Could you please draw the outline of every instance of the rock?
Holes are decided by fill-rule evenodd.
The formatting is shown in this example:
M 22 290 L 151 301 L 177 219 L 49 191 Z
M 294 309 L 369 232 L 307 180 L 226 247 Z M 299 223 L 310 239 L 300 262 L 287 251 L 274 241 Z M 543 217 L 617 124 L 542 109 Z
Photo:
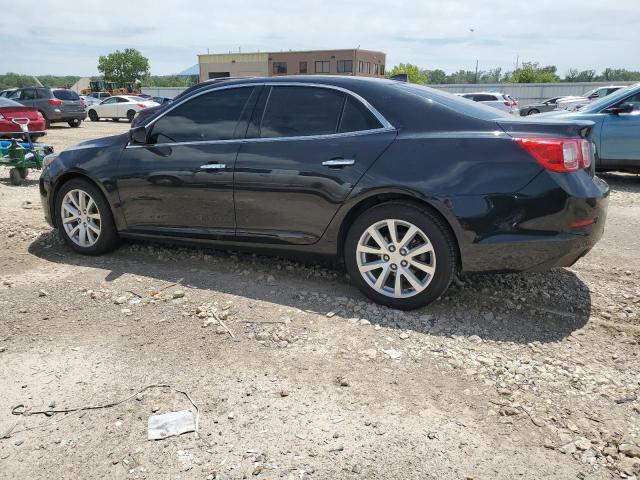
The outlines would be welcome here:
M 285 389 L 283 389 L 280 391 L 280 395 L 281 397 L 285 397 L 289 396 L 289 392 Z
M 408 333 L 404 332 L 402 332 L 399 336 L 400 339 L 405 340 L 410 338 L 410 335 Z
M 39 297 L 44 297 L 48 295 L 48 292 L 43 289 L 40 289 L 38 293 L 39 295 Z
M 389 358 L 396 360 L 400 359 L 401 355 L 402 357 L 402 352 L 393 349 L 389 349 L 387 350 L 383 350 L 384 353 L 389 356 Z
M 14 284 L 15 283 L 11 280 L 3 280 L 2 284 L 6 286 L 10 286 Z
M 500 415 L 503 416 L 515 416 L 520 414 L 521 412 L 519 409 L 511 406 L 505 406 L 500 409 Z
M 352 472 L 358 474 L 359 474 L 362 472 L 362 468 L 360 464 L 354 464 L 352 467 Z
M 224 327 L 220 326 L 219 325 L 216 329 L 216 334 L 221 335 L 226 334 L 227 332 L 227 331 Z
M 234 412 L 230 412 L 227 417 L 229 420 L 233 420 L 235 417 L 235 416 Z
M 131 309 L 126 308 L 122 308 L 124 309 L 121 309 L 121 313 L 125 314 L 124 315 L 128 316 L 132 315 L 132 313 Z
M 640 447 L 629 443 L 623 443 L 618 446 L 618 451 L 622 454 L 628 457 L 635 458 L 640 458 Z
M 578 437 L 574 442 L 574 443 L 578 450 L 585 451 L 591 448 L 591 442 L 587 439 L 583 437 Z
M 570 455 L 574 453 L 578 450 L 577 449 L 576 445 L 572 442 L 558 448 L 558 449 L 561 453 Z
M 119 305 L 123 304 L 127 301 L 127 297 L 125 296 L 120 296 L 116 298 L 115 297 L 114 302 L 115 304 Z
M 343 387 L 347 387 L 349 386 L 349 382 L 348 381 L 345 377 L 341 376 L 337 376 L 335 380 L 336 385 Z
M 185 296 L 185 292 L 182 290 L 177 290 L 172 293 L 172 298 L 175 299 L 182 298 Z
M 327 312 L 326 315 L 327 318 L 331 318 L 335 316 L 336 314 L 335 312 L 331 311 L 329 312 Z

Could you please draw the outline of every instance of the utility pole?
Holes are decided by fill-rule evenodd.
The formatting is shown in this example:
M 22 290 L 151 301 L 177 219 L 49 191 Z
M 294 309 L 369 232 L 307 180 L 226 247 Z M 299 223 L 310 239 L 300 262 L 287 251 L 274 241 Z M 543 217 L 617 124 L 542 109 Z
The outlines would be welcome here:
M 475 73 L 475 78 L 474 83 L 477 84 L 478 82 L 478 59 L 476 60 Z

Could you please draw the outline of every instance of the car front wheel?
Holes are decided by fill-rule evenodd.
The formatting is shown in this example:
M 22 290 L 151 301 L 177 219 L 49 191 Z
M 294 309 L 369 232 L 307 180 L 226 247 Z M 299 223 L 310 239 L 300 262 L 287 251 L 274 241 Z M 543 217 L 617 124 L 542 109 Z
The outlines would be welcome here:
M 97 255 L 110 251 L 118 245 L 118 236 L 109 204 L 100 190 L 94 185 L 86 180 L 78 178 L 70 180 L 62 186 L 56 197 L 56 223 L 66 243 L 77 252 L 90 255 Z
M 99 117 L 96 111 L 94 110 L 89 110 L 88 115 L 90 120 L 93 122 L 99 121 Z
M 397 309 L 407 310 L 421 307 L 434 301 L 444 293 L 454 277 L 457 261 L 455 241 L 442 220 L 427 209 L 411 203 L 399 201 L 376 205 L 359 216 L 349 231 L 345 245 L 345 264 L 352 281 L 367 296 L 378 303 Z

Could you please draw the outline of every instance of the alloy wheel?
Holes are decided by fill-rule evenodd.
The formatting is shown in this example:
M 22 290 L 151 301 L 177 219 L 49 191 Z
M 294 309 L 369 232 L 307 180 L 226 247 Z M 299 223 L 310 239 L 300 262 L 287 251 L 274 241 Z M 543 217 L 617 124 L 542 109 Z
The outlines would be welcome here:
M 74 189 L 69 191 L 63 198 L 61 206 L 61 214 L 62 224 L 67 235 L 76 245 L 83 247 L 90 247 L 96 244 L 100 236 L 102 224 L 99 210 L 97 205 L 93 198 L 86 192 L 78 189 Z
M 383 295 L 394 298 L 407 298 L 418 294 L 426 289 L 433 279 L 436 268 L 436 258 L 433 245 L 425 233 L 418 227 L 407 221 L 396 219 L 387 219 L 376 222 L 363 232 L 356 247 L 357 265 L 360 273 L 367 283 L 377 292 Z

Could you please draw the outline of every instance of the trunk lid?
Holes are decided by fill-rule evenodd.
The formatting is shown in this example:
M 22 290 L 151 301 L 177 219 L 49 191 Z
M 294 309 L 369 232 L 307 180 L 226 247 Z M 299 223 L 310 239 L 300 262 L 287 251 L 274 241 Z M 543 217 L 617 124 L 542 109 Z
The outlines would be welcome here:
M 537 136 L 560 137 L 577 137 L 586 138 L 594 125 L 594 122 L 586 120 L 543 118 L 535 118 L 527 117 L 519 118 L 515 117 L 513 118 L 499 118 L 495 120 L 498 125 L 503 131 L 511 136 Z
M 32 107 L 15 107 L 4 107 L 0 108 L 0 112 L 6 119 L 10 120 L 14 118 L 27 118 L 32 121 L 40 119 L 39 114 L 37 109 Z

